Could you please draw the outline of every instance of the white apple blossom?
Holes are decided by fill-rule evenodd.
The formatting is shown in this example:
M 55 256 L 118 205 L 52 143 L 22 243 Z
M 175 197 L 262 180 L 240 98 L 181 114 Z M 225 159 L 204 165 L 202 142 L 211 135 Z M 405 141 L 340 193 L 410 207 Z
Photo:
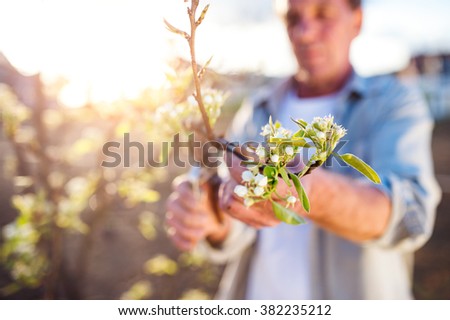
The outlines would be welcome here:
M 279 131 L 277 131 L 274 136 L 274 138 L 278 138 L 281 139 L 285 138 L 285 136 L 283 132 Z
M 189 107 L 193 107 L 196 108 L 197 106 L 197 102 L 194 96 L 192 95 L 190 95 L 187 100 L 188 105 Z
M 259 196 L 258 197 L 262 195 L 263 195 L 264 191 L 265 190 L 261 187 L 259 186 L 255 188 L 253 192 L 254 192 L 255 196 Z
M 3 234 L 5 238 L 6 239 L 10 239 L 14 237 L 18 234 L 18 230 L 15 224 L 16 223 L 11 223 L 3 227 Z
M 238 185 L 234 188 L 234 193 L 238 195 L 240 197 L 244 197 L 248 194 L 248 190 L 246 186 Z
M 346 135 L 347 131 L 341 126 L 337 126 L 337 129 L 336 127 L 335 132 L 337 139 L 341 139 L 342 137 Z
M 288 203 L 291 204 L 295 204 L 297 200 L 297 198 L 293 196 L 289 196 L 287 200 Z
M 206 104 L 213 104 L 214 102 L 214 100 L 211 95 L 207 94 L 209 95 L 205 95 L 203 98 L 203 102 Z
M 294 150 L 293 147 L 289 146 L 288 145 L 285 149 L 285 153 L 290 156 L 292 156 L 294 154 Z
M 320 131 L 319 131 L 315 133 L 317 134 L 316 135 L 318 139 L 322 141 L 326 139 L 326 134 L 324 132 Z
M 268 178 L 267 177 L 263 175 L 258 173 L 255 178 L 255 183 L 259 186 L 263 187 L 267 186 L 268 180 Z
M 262 131 L 261 134 L 262 136 L 266 136 L 271 134 L 271 126 L 268 124 L 266 124 L 266 125 L 262 127 Z
M 248 170 L 247 170 L 243 172 L 241 176 L 243 181 L 248 182 L 252 181 L 254 178 L 254 176 L 252 172 Z
M 256 148 L 256 154 L 259 156 L 257 157 L 264 158 L 266 156 L 266 152 L 264 147 L 262 146 L 258 146 L 257 150 Z

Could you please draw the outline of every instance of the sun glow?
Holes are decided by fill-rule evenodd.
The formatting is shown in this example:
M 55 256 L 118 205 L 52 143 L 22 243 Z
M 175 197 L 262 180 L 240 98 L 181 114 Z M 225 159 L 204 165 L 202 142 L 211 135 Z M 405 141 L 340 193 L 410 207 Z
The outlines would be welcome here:
M 60 101 L 67 106 L 76 107 L 88 102 L 111 102 L 117 99 L 135 97 L 146 87 L 159 87 L 165 79 L 166 62 L 179 55 L 189 59 L 187 44 L 179 37 L 170 34 L 164 27 L 163 17 L 178 27 L 187 30 L 185 3 L 181 0 L 152 1 L 148 0 L 87 0 L 71 1 L 49 0 L 0 0 L 0 49 L 17 69 L 28 74 L 41 72 L 45 80 L 60 76 L 68 79 L 68 84 L 60 94 Z M 197 57 L 200 64 L 213 56 L 211 67 L 221 72 L 258 72 L 272 76 L 282 76 L 293 73 L 296 67 L 283 25 L 271 10 L 272 0 L 204 0 L 202 4 L 211 3 L 207 17 L 197 35 Z M 401 0 L 396 11 L 391 12 L 389 23 L 384 20 L 386 9 L 369 1 L 365 15 L 366 25 L 361 36 L 352 47 L 352 60 L 357 70 L 366 75 L 397 71 L 406 65 L 412 53 L 411 49 L 419 46 L 412 44 L 412 37 L 422 25 L 431 25 L 415 0 L 411 15 L 415 19 L 422 18 L 421 23 L 413 23 L 400 13 Z M 426 38 L 436 39 L 441 35 L 436 30 L 448 30 L 448 24 L 436 8 L 431 16 L 440 22 Z
M 63 89 L 59 98 L 62 103 L 71 107 L 76 107 L 88 102 L 110 102 L 120 98 L 137 96 L 143 88 L 160 86 L 164 80 L 165 63 L 174 53 L 169 50 L 167 32 L 164 28 L 162 18 L 169 6 L 158 4 L 156 9 L 153 1 L 79 1 L 75 2 L 57 1 L 18 1 L 2 4 L 0 16 L 0 49 L 17 69 L 25 74 L 42 73 L 44 80 L 62 76 L 68 80 L 67 86 Z M 176 1 L 170 1 L 172 6 Z

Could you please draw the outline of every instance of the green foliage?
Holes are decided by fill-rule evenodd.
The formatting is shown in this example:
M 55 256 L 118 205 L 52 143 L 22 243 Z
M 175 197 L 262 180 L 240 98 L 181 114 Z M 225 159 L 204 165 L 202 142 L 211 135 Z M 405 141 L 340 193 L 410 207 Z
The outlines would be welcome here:
M 302 185 L 300 180 L 297 175 L 293 174 L 290 173 L 289 176 L 291 180 L 292 180 L 296 190 L 299 198 L 302 204 L 302 206 L 305 211 L 309 213 L 310 211 L 310 205 L 308 197 Z
M 335 154 L 346 163 L 358 171 L 365 176 L 374 183 L 379 184 L 381 183 L 381 180 L 377 173 L 367 164 L 364 161 L 352 154 L 345 154 L 343 155 Z
M 304 219 L 301 217 L 295 212 L 281 205 L 277 202 L 276 201 L 272 201 L 272 207 L 275 214 L 278 219 L 288 224 L 294 225 L 298 225 L 306 223 Z

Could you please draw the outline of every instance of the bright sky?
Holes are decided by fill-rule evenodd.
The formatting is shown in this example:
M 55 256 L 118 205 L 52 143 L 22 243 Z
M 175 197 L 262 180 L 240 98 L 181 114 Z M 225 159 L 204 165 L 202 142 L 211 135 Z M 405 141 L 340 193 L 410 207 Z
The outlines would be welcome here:
M 62 74 L 71 81 L 61 99 L 72 105 L 82 104 L 90 87 L 92 99 L 109 101 L 122 96 L 133 96 L 148 85 L 159 85 L 164 77 L 164 59 L 182 53 L 187 57 L 187 45 L 181 38 L 171 36 L 162 23 L 163 16 L 177 26 L 186 26 L 185 5 L 182 0 L 149 1 L 144 0 L 0 0 L 0 49 L 19 70 L 26 73 L 42 72 L 47 78 Z M 204 61 L 213 55 L 213 66 L 221 71 L 258 71 L 271 75 L 282 75 L 292 72 L 294 65 L 282 24 L 274 15 L 271 6 L 273 0 L 208 0 L 200 3 L 211 3 L 210 11 L 199 32 L 198 42 L 199 60 Z M 355 43 L 352 54 L 352 59 L 357 69 L 364 74 L 373 74 L 397 70 L 405 65 L 413 52 L 424 51 L 450 50 L 450 0 L 367 0 L 365 7 L 365 21 L 364 32 Z

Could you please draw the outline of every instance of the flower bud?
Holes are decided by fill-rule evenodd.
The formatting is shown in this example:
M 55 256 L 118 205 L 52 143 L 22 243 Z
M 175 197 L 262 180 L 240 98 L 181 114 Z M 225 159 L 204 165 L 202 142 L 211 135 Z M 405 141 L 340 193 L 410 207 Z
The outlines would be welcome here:
M 344 135 L 345 137 L 346 132 L 347 131 L 340 126 L 337 127 L 335 132 L 336 132 L 337 139 L 341 139 Z
M 266 125 L 262 127 L 262 131 L 261 134 L 262 136 L 266 136 L 270 134 L 271 134 L 271 128 L 269 124 L 266 124 Z
M 290 156 L 292 156 L 294 154 L 294 150 L 293 147 L 289 146 L 288 145 L 285 149 L 285 153 Z
M 259 146 L 256 150 L 256 154 L 259 156 L 257 157 L 264 158 L 266 154 L 265 150 L 263 146 Z
M 243 181 L 247 182 L 251 182 L 249 181 L 253 180 L 254 176 L 252 172 L 248 170 L 246 171 L 244 171 L 241 176 Z
M 326 134 L 323 132 L 320 131 L 316 133 L 317 138 L 320 140 L 325 140 L 326 138 Z
M 268 178 L 265 176 L 261 174 L 257 174 L 256 178 L 255 176 L 255 181 L 258 186 L 264 187 L 266 186 L 268 182 Z
M 287 200 L 288 203 L 291 204 L 295 204 L 297 200 L 297 198 L 293 196 L 289 196 Z
M 273 163 L 278 163 L 279 159 L 279 156 L 275 154 L 271 156 L 270 159 Z
M 262 195 L 263 195 L 264 191 L 265 190 L 261 187 L 259 186 L 255 188 L 254 191 L 255 196 L 259 196 L 258 197 Z
M 244 197 L 248 194 L 248 190 L 247 187 L 241 185 L 237 185 L 234 189 L 234 193 L 240 197 Z

